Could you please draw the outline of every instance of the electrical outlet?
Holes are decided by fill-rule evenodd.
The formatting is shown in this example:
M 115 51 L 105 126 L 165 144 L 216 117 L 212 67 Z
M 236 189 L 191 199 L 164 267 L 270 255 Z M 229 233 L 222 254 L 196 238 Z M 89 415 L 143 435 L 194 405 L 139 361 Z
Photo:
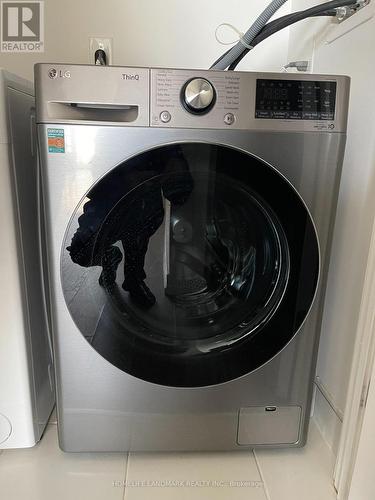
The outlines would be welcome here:
M 104 51 L 106 55 L 107 65 L 111 65 L 113 56 L 112 52 L 113 38 L 89 37 L 89 64 L 95 64 L 95 55 L 96 51 L 100 49 Z

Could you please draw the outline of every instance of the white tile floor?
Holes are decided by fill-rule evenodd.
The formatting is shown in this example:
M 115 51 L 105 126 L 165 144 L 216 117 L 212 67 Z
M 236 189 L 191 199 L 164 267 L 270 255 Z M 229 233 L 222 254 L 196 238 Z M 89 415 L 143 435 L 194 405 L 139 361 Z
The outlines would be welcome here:
M 201 453 L 155 453 L 106 454 L 82 453 L 68 454 L 60 451 L 57 444 L 57 433 L 56 418 L 53 414 L 42 441 L 34 448 L 22 450 L 6 450 L 0 453 L 0 498 L 6 500 L 100 500 L 170 500 L 174 499 L 191 500 L 301 500 L 332 500 L 336 498 L 331 479 L 332 475 L 333 458 L 313 421 L 311 426 L 308 444 L 304 449 L 286 450 L 270 450 L 251 452 Z

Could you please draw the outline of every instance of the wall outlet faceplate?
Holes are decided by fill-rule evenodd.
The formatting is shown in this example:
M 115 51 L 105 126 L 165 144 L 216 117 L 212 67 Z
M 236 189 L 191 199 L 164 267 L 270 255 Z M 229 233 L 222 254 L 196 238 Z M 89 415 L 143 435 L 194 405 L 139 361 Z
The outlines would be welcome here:
M 95 55 L 96 51 L 100 49 L 104 51 L 106 54 L 107 61 L 107 65 L 112 65 L 113 53 L 112 47 L 113 47 L 113 38 L 93 37 L 89 37 L 89 64 L 95 64 Z

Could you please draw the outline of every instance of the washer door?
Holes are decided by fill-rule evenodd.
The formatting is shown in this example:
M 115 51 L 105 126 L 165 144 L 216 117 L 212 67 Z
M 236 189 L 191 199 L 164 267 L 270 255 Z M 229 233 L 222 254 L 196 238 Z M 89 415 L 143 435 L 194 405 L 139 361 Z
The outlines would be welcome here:
M 196 387 L 222 383 L 249 373 L 275 356 L 294 336 L 306 317 L 313 301 L 319 273 L 319 253 L 316 233 L 306 206 L 290 183 L 268 164 L 242 151 L 225 146 L 199 143 L 182 143 L 159 147 L 140 154 L 123 162 L 98 181 L 86 195 L 72 216 L 62 249 L 61 278 L 66 304 L 75 323 L 92 347 L 109 362 L 131 375 L 150 382 L 171 386 Z

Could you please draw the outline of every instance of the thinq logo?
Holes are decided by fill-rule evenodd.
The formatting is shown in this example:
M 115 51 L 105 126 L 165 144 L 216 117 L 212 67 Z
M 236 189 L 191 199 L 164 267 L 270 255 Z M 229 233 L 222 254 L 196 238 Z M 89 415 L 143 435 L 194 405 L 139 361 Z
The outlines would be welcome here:
M 44 1 L 1 1 L 1 52 L 14 52 L 18 53 L 33 52 L 44 52 Z

